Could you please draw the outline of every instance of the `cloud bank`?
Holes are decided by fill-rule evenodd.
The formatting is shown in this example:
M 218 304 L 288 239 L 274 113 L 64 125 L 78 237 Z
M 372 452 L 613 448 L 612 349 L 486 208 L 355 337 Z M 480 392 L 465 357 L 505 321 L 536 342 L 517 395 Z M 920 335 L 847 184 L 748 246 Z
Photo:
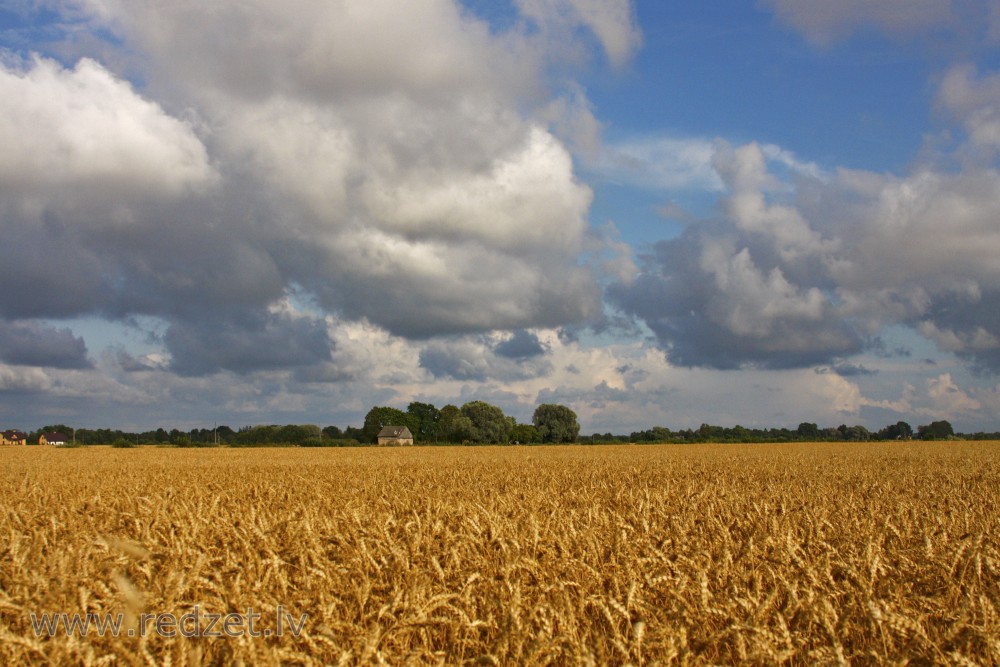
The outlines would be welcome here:
M 683 425 L 700 401 L 719 410 L 717 421 L 752 424 L 770 392 L 790 414 L 847 421 L 863 413 L 972 414 L 997 404 L 994 393 L 963 390 L 946 368 L 929 383 L 914 383 L 890 395 L 865 396 L 858 383 L 892 373 L 868 357 L 885 356 L 880 335 L 893 326 L 917 333 L 980 374 L 1000 372 L 1000 209 L 1000 86 L 995 75 L 966 62 L 949 63 L 936 79 L 935 110 L 954 128 L 936 152 L 903 176 L 817 166 L 772 143 L 646 135 L 607 146 L 584 82 L 587 73 L 625 70 L 643 41 L 634 6 L 626 0 L 515 0 L 510 23 L 492 23 L 453 0 L 300 1 L 291 7 L 261 0 L 180 1 L 69 0 L 44 5 L 56 19 L 38 47 L 0 55 L 0 387 L 8 414 L 18 414 L 43 394 L 52 414 L 90 396 L 133 408 L 143 419 L 170 422 L 179 404 L 196 420 L 214 413 L 311 415 L 335 405 L 339 415 L 362 415 L 373 403 L 492 398 L 514 414 L 539 401 L 569 401 L 588 419 L 623 427 L 647 425 L 650 413 Z M 976 3 L 770 2 L 777 20 L 824 46 L 871 28 L 897 37 L 960 32 L 973 16 L 994 16 Z M 685 231 L 645 248 L 628 248 L 605 220 L 591 221 L 594 193 L 576 170 L 580 163 L 606 180 L 644 192 L 699 193 L 718 202 L 704 220 L 676 214 Z M 111 322 L 140 342 L 102 349 L 59 323 L 85 317 Z M 715 397 L 738 385 L 754 399 L 721 407 Z
M 578 87 L 563 89 L 545 71 L 566 72 L 561 49 L 585 29 L 616 67 L 625 62 L 640 41 L 629 3 L 524 2 L 520 10 L 543 34 L 520 24 L 501 34 L 451 1 L 329 3 L 313 1 L 286 8 L 267 2 L 174 3 L 111 1 L 55 6 L 92 30 L 113 33 L 114 69 L 86 55 L 69 65 L 35 54 L 0 65 L 0 113 L 3 261 L 13 274 L 0 296 L 0 314 L 22 318 L 62 318 L 91 315 L 123 320 L 138 316 L 160 317 L 168 324 L 163 343 L 177 372 L 192 375 L 334 361 L 335 346 L 322 336 L 325 315 L 368 322 L 409 338 L 557 325 L 586 320 L 601 309 L 596 273 L 578 260 L 595 243 L 586 219 L 593 194 L 575 175 L 571 153 L 550 127 L 585 102 Z M 291 321 L 273 313 L 291 291 L 304 295 L 316 309 Z M 128 82 L 141 71 L 142 89 Z M 571 103 L 553 106 L 565 92 Z

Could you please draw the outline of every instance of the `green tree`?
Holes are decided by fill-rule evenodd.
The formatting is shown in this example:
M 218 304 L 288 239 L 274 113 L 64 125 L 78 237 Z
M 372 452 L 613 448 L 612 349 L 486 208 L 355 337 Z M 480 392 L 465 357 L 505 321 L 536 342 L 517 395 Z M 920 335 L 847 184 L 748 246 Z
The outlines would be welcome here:
M 543 442 L 542 437 L 538 430 L 535 426 L 527 424 L 517 424 L 511 431 L 510 437 L 512 441 L 522 444 L 534 444 Z
M 482 401 L 471 401 L 462 406 L 461 413 L 470 420 L 472 427 L 471 440 L 482 443 L 497 443 L 506 444 L 509 440 L 509 436 L 514 424 L 511 419 L 506 416 L 500 408 Z
M 536 409 L 531 421 L 541 436 L 543 442 L 552 443 L 565 443 L 576 442 L 580 429 L 576 413 L 566 406 L 555 404 L 541 404 Z
M 408 405 L 407 413 L 413 426 L 410 427 L 416 442 L 435 442 L 438 437 L 438 426 L 440 419 L 440 412 L 433 404 L 418 402 L 412 402 Z
M 906 421 L 900 421 L 893 425 L 889 425 L 879 431 L 877 436 L 882 440 L 907 440 L 911 439 L 913 432 L 912 428 Z
M 952 425 L 945 419 L 940 421 L 935 421 L 927 425 L 922 425 L 918 427 L 918 435 L 921 440 L 942 440 L 954 435 Z
M 459 443 L 472 438 L 473 434 L 473 425 L 471 420 L 462 413 L 461 409 L 454 405 L 446 405 L 439 411 L 438 430 L 438 438 L 446 442 Z
M 290 424 L 281 427 L 277 430 L 274 436 L 274 441 L 282 443 L 300 444 L 311 438 L 321 438 L 321 431 L 319 427 L 315 425 L 298 425 Z
M 800 423 L 796 431 L 796 435 L 803 440 L 814 440 L 818 438 L 820 433 L 817 423 L 812 423 L 805 422 Z
M 364 425 L 362 429 L 365 442 L 373 443 L 377 442 L 377 434 L 386 426 L 392 425 L 399 426 L 407 426 L 412 432 L 414 427 L 411 423 L 411 419 L 408 414 L 396 408 L 388 407 L 373 407 L 368 413 L 365 418 Z
M 871 439 L 871 434 L 864 426 L 856 425 L 846 429 L 844 433 L 844 439 L 848 441 L 867 441 Z

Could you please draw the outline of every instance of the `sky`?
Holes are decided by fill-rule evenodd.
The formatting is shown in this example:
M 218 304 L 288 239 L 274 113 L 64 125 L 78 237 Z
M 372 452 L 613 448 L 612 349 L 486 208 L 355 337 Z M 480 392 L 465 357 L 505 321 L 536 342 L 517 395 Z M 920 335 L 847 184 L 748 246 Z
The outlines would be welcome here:
M 959 432 L 1000 431 L 1000 3 L 996 0 L 676 0 L 300 0 L 288 4 L 262 0 L 5 0 L 0 18 L 0 428 L 34 429 L 46 424 L 132 429 L 298 423 L 360 425 L 371 406 L 488 401 L 525 423 L 540 403 L 562 403 L 577 412 L 584 434 L 717 425 L 756 427 L 919 424 L 947 418 Z

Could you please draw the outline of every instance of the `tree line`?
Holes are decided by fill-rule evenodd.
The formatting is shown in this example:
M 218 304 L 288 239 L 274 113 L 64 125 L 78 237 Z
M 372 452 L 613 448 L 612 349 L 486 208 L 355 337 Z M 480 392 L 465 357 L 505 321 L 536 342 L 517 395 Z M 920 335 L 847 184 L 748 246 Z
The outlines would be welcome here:
M 780 428 L 761 429 L 757 428 L 746 428 L 738 425 L 731 428 L 702 424 L 699 428 L 674 431 L 664 427 L 657 427 L 644 431 L 633 432 L 627 438 L 627 442 L 648 443 L 729 442 L 751 443 L 758 442 L 831 442 L 844 441 L 851 442 L 913 440 L 943 440 L 955 438 L 977 440 L 1000 439 L 1000 433 L 956 434 L 947 419 L 920 426 L 915 430 L 905 420 L 888 425 L 877 431 L 871 431 L 862 425 L 820 428 L 816 423 L 802 422 L 796 429 Z M 621 436 L 595 434 L 589 438 L 591 442 L 611 442 L 620 441 Z
M 361 427 L 320 426 L 311 424 L 261 425 L 234 428 L 227 425 L 187 430 L 161 428 L 133 433 L 117 429 L 75 429 L 64 424 L 48 425 L 29 433 L 28 442 L 35 445 L 41 433 L 55 432 L 65 434 L 77 445 L 113 445 L 117 446 L 156 445 L 187 447 L 209 447 L 215 445 L 235 447 L 268 446 L 362 446 L 376 443 L 378 432 L 386 425 L 407 426 L 414 436 L 415 444 L 532 444 L 555 443 L 600 444 L 627 443 L 727 443 L 872 441 L 961 439 L 968 440 L 1000 440 L 1000 432 L 956 433 L 948 420 L 934 421 L 914 429 L 903 420 L 873 432 L 861 425 L 820 428 L 816 423 L 803 422 L 796 428 L 748 428 L 741 426 L 727 427 L 703 424 L 697 429 L 672 430 L 661 426 L 628 434 L 597 433 L 582 436 L 576 413 L 564 405 L 544 404 L 537 406 L 530 423 L 519 423 L 515 418 L 505 415 L 501 408 L 482 401 L 471 401 L 461 406 L 447 405 L 439 409 L 429 403 L 411 402 L 406 410 L 385 406 L 373 407 L 367 414 Z
M 375 406 L 367 414 L 362 427 L 349 426 L 344 429 L 334 425 L 322 427 L 310 424 L 267 425 L 245 426 L 235 430 L 227 425 L 186 431 L 160 428 L 141 432 L 129 432 L 112 429 L 74 429 L 64 424 L 47 425 L 29 434 L 29 442 L 35 444 L 42 432 L 58 432 L 70 436 L 75 445 L 111 445 L 121 447 L 140 445 L 170 445 L 182 447 L 206 447 L 216 445 L 235 447 L 262 446 L 359 446 L 377 443 L 377 434 L 385 426 L 407 426 L 414 436 L 415 443 L 522 444 L 563 443 L 576 443 L 580 428 L 576 413 L 566 406 L 550 404 L 538 405 L 530 424 L 518 423 L 515 418 L 505 415 L 501 408 L 482 401 L 471 401 L 461 406 L 447 405 L 440 409 L 429 403 L 411 402 L 405 411 L 393 407 Z
M 571 443 L 577 441 L 580 429 L 576 413 L 566 406 L 553 404 L 543 404 L 536 407 L 530 424 L 518 423 L 514 417 L 507 416 L 501 408 L 483 401 L 469 401 L 460 407 L 450 404 L 439 409 L 429 403 L 411 402 L 405 411 L 391 407 L 374 407 L 367 413 L 362 430 L 362 442 L 375 442 L 379 431 L 387 425 L 406 426 L 413 435 L 415 443 L 531 444 L 536 443 Z

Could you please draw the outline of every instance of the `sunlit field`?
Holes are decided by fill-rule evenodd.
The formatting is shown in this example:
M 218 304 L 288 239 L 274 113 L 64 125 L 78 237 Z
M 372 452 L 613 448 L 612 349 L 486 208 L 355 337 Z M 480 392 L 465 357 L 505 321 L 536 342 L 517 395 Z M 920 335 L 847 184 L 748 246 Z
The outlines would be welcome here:
M 0 663 L 168 665 L 230 664 L 708 664 L 744 662 L 767 664 L 1000 664 L 1000 443 L 913 443 L 572 447 L 482 447 L 315 449 L 4 448 L 0 456 Z M 122 619 L 117 631 L 38 626 L 43 613 Z

